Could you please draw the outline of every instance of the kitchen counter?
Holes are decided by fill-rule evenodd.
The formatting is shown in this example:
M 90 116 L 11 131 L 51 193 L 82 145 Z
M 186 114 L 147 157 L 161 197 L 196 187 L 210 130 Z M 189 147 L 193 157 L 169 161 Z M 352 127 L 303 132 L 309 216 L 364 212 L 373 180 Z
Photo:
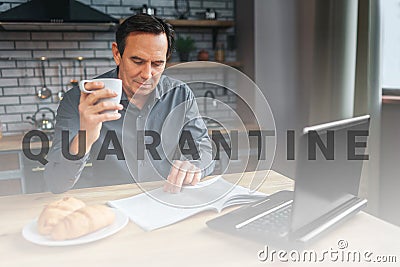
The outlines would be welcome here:
M 101 204 L 107 201 L 131 196 L 142 192 L 138 186 L 133 184 L 73 190 L 60 196 L 49 193 L 0 197 L 0 210 L 2 217 L 0 224 L 0 250 L 2 265 L 7 267 L 18 266 L 52 266 L 65 267 L 76 266 L 174 266 L 260 266 L 264 264 L 270 266 L 310 266 L 309 262 L 305 261 L 281 263 L 276 253 L 273 261 L 259 262 L 258 257 L 259 251 L 264 249 L 268 244 L 267 239 L 264 243 L 258 243 L 214 231 L 206 227 L 206 221 L 221 215 L 211 211 L 203 212 L 173 225 L 150 232 L 146 232 L 131 222 L 121 231 L 110 237 L 89 244 L 66 247 L 50 247 L 35 245 L 23 239 L 21 232 L 23 227 L 37 217 L 45 205 L 64 196 L 74 196 L 90 204 Z M 340 257 L 335 260 L 331 258 L 330 253 L 338 251 L 335 255 L 340 256 L 341 251 L 346 252 L 351 251 L 370 252 L 371 258 L 380 255 L 399 255 L 400 243 L 400 228 L 383 221 L 364 212 L 360 212 L 325 235 L 307 247 L 308 251 L 316 251 L 322 255 L 323 251 L 328 251 L 322 266 L 365 266 L 365 262 L 342 262 Z M 271 171 L 268 177 L 262 185 L 259 190 L 269 194 L 282 190 L 293 188 L 293 181 L 275 172 Z M 223 175 L 226 180 L 235 180 L 239 175 L 243 175 L 240 185 L 247 185 L 254 175 L 266 176 L 267 170 L 254 173 Z M 342 250 L 337 247 L 342 244 L 348 244 L 348 248 Z M 236 208 L 232 207 L 224 210 L 223 214 Z
M 3 136 L 0 140 L 0 152 L 7 151 L 22 151 L 22 142 L 24 135 L 18 134 L 20 135 L 15 135 Z M 41 142 L 31 142 L 31 149 L 40 149 L 41 147 Z M 51 141 L 49 144 L 51 145 Z

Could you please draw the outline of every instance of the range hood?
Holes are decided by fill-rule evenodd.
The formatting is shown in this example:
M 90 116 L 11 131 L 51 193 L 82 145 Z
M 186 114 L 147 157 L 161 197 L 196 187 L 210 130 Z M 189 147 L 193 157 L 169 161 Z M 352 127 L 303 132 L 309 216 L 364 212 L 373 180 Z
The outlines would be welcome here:
M 0 27 L 3 30 L 18 31 L 114 31 L 120 21 L 112 17 L 75 0 L 32 0 L 8 10 L 0 14 Z

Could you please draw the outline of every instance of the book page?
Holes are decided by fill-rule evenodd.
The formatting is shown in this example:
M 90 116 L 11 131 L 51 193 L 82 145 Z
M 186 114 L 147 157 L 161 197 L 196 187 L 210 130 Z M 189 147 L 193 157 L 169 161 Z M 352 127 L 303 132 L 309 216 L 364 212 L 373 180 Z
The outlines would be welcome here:
M 108 202 L 109 205 L 118 209 L 124 213 L 135 223 L 145 230 L 149 231 L 175 223 L 205 210 L 213 210 L 220 211 L 224 206 L 225 202 L 232 197 L 236 195 L 248 195 L 249 189 L 235 185 L 224 180 L 220 175 L 215 178 L 199 183 L 195 186 L 184 186 L 179 194 L 172 194 L 164 191 L 160 188 L 128 198 Z

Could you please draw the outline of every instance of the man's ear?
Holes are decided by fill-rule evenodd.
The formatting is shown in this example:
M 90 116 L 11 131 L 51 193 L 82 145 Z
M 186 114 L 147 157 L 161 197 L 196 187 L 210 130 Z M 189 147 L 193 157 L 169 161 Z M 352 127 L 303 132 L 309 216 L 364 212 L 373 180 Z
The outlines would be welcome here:
M 115 42 L 113 42 L 112 45 L 112 51 L 114 60 L 117 66 L 119 66 L 119 65 L 121 61 L 121 55 L 118 49 L 117 43 Z

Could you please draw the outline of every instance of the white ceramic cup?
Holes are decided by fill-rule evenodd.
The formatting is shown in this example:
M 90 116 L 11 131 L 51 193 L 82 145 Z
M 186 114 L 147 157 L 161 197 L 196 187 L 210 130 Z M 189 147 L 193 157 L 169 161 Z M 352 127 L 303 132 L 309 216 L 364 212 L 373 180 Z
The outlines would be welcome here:
M 88 94 L 93 93 L 93 91 L 89 91 L 85 89 L 85 83 L 92 82 L 103 82 L 104 84 L 104 88 L 109 89 L 119 94 L 115 97 L 111 98 L 106 98 L 99 100 L 99 102 L 110 101 L 116 103 L 120 103 L 121 98 L 122 94 L 122 80 L 113 78 L 98 78 L 100 79 L 86 80 L 81 80 L 79 83 L 79 87 L 81 91 Z M 116 110 L 114 111 L 105 111 L 108 112 L 119 112 Z

